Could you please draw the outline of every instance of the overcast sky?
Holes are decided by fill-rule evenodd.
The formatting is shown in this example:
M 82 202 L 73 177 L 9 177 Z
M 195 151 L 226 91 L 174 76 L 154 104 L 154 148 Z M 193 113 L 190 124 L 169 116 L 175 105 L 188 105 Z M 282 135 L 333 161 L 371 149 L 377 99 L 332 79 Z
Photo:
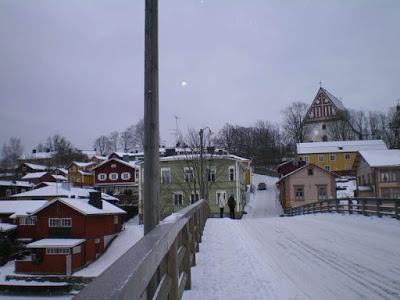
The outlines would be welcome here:
M 251 125 L 257 120 L 281 121 L 281 110 L 294 101 L 312 102 L 321 81 L 323 86 L 342 100 L 347 108 L 371 110 L 386 110 L 400 98 L 400 0 L 289 1 L 249 0 L 160 0 L 159 16 L 160 52 L 160 126 L 162 139 L 174 143 L 175 114 L 181 130 L 209 126 L 215 132 L 227 122 L 243 125 Z M 139 120 L 143 114 L 144 0 L 37 0 L 33 1 L 13 0 L 0 0 L 0 144 L 14 136 L 21 137 L 27 153 L 40 141 L 56 133 L 63 134 L 79 148 L 90 149 L 95 137 L 115 130 L 119 131 Z

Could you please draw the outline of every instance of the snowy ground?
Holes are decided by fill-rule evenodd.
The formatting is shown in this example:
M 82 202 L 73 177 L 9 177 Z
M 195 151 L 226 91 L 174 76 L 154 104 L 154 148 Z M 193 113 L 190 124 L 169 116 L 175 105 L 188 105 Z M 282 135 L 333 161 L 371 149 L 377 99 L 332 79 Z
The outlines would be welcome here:
M 271 178 L 265 178 L 269 191 L 257 191 L 249 204 L 252 211 L 243 220 L 217 219 L 208 219 L 199 253 L 197 253 L 197 266 L 192 269 L 192 290 L 184 292 L 183 299 L 362 299 L 400 299 L 400 223 L 392 219 L 331 214 L 321 214 L 279 218 L 271 215 L 279 215 L 279 209 L 272 213 L 276 200 L 276 193 L 271 192 Z

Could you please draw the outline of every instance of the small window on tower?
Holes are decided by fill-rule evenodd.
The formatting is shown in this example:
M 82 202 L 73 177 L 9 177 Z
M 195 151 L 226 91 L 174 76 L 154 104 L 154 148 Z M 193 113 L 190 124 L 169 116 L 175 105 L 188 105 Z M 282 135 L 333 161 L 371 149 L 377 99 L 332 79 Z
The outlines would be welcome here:
M 326 130 L 326 124 L 322 124 L 322 129 L 325 130 Z

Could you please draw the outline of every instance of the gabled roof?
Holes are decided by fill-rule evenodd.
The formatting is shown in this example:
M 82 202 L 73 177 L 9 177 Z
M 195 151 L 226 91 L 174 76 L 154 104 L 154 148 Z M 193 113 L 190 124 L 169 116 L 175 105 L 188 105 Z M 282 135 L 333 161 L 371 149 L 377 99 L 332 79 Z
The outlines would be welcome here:
M 320 90 L 322 90 L 335 106 L 340 110 L 346 110 L 346 109 L 341 100 L 340 100 L 332 94 L 326 89 L 321 87 Z
M 34 159 L 32 160 L 39 159 L 48 159 L 53 157 L 56 153 L 57 152 L 35 152 L 37 153 L 23 154 L 19 159 L 25 160 L 23 159 Z
M 84 168 L 95 164 L 95 162 L 82 162 L 74 161 L 70 163 L 67 168 L 68 168 L 73 164 L 77 165 L 80 168 Z
M 46 172 L 31 172 L 33 173 L 28 173 L 24 176 L 22 178 L 23 180 L 32 179 L 40 178 L 48 173 Z
M 102 200 L 102 209 L 96 207 L 90 204 L 88 198 L 80 198 L 76 199 L 68 198 L 57 198 L 47 202 L 45 205 L 44 205 L 36 210 L 31 214 L 36 214 L 47 207 L 58 201 L 68 206 L 84 215 L 103 215 L 126 214 L 126 212 L 118 207 L 106 201 Z
M 207 160 L 208 159 L 216 159 L 214 160 L 221 159 L 226 159 L 238 161 L 249 161 L 250 159 L 245 158 L 234 155 L 227 154 L 223 154 L 219 155 L 220 154 L 214 154 L 204 153 L 203 155 L 203 159 Z M 191 153 L 189 154 L 183 154 L 170 156 L 162 157 L 161 156 L 160 161 L 170 161 L 185 160 L 200 159 L 200 154 L 196 153 Z M 144 162 L 139 162 L 142 163 Z
M 18 198 L 22 197 L 26 198 L 31 197 L 59 197 L 80 198 L 88 198 L 90 192 L 94 192 L 97 191 L 93 189 L 89 189 L 74 187 L 67 187 L 66 184 L 60 183 L 55 183 L 44 187 L 17 194 L 10 196 L 10 198 Z M 114 201 L 118 201 L 118 198 L 109 195 L 102 192 L 102 199 L 107 200 Z
M 387 150 L 386 144 L 381 140 L 357 140 L 355 141 L 341 141 L 319 142 L 299 143 L 298 142 L 296 146 L 298 155 L 320 153 L 326 153 L 349 152 L 356 152 L 364 150 Z
M 280 178 L 278 182 L 296 173 L 305 168 L 312 166 L 313 168 L 317 168 L 335 177 L 340 177 L 340 176 L 330 171 L 324 169 L 314 164 L 310 163 L 309 163 L 305 165 L 301 167 L 300 167 L 289 173 Z
M 52 177 L 58 181 L 68 181 L 68 180 L 65 176 L 61 175 L 52 175 Z
M 137 168 L 140 161 L 131 161 L 127 162 L 123 160 L 116 158 L 112 158 L 105 161 L 104 161 L 98 165 L 94 168 L 91 170 L 94 170 L 112 161 L 114 161 L 125 165 L 132 168 Z
M 18 181 L 4 180 L 0 180 L 0 186 L 10 186 L 23 187 L 30 188 L 34 185 L 32 183 L 25 181 Z
M 30 214 L 44 205 L 49 201 L 46 200 L 0 200 L 0 214 L 11 214 L 10 218 L 15 218 L 18 216 L 22 216 Z
M 368 164 L 371 167 L 399 167 L 400 165 L 400 150 L 394 149 L 390 149 L 392 150 L 379 150 L 361 151 L 359 152 L 360 154 Z
M 44 165 L 35 164 L 31 163 L 25 163 L 23 164 L 34 170 L 42 171 L 46 171 L 48 168 L 48 166 Z

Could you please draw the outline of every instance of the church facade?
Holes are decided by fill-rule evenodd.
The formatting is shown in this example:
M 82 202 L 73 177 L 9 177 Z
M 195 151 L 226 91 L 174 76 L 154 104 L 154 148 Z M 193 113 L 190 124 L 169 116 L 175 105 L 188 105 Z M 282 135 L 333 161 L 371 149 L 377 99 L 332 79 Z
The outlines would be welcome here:
M 328 141 L 333 140 L 329 133 L 329 125 L 333 122 L 339 121 L 347 110 L 341 101 L 326 89 L 321 86 L 310 107 L 307 112 L 303 123 L 310 127 L 310 132 L 309 136 L 305 142 L 313 142 Z

